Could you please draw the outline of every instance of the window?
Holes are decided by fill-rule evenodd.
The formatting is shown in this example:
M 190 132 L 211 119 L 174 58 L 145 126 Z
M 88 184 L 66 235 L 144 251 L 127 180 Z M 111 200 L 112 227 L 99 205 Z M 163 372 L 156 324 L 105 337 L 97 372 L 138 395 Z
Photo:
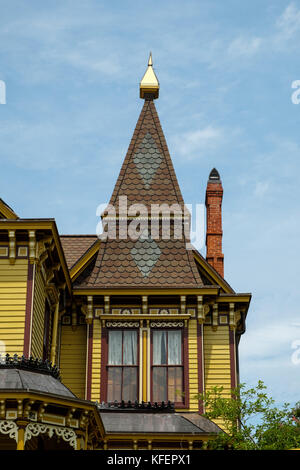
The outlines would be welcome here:
M 152 343 L 152 400 L 155 402 L 167 401 L 176 402 L 183 402 L 183 373 L 182 350 L 182 330 L 153 330 Z
M 115 401 L 133 401 L 137 400 L 138 381 L 137 346 L 137 330 L 109 330 L 108 335 L 108 361 L 107 398 L 108 402 Z

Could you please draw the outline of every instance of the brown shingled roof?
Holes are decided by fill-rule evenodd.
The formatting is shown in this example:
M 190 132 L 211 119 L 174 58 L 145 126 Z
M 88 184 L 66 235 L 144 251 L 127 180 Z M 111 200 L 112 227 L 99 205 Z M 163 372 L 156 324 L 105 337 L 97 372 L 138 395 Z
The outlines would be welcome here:
M 97 235 L 60 235 L 61 242 L 64 252 L 68 268 L 71 269 L 74 265 L 98 239 Z
M 179 239 L 171 238 L 167 240 L 161 238 L 153 240 L 150 235 L 145 239 L 110 239 L 102 241 L 95 264 L 87 276 L 77 280 L 74 287 L 87 288 L 157 287 L 173 288 L 188 287 L 194 288 L 204 286 L 197 268 L 192 250 L 186 250 L 186 244 L 187 240 L 183 237 Z M 154 104 L 152 100 L 145 100 L 130 144 L 111 198 L 110 203 L 118 209 L 118 197 L 127 195 L 128 205 L 142 203 L 149 209 L 151 204 L 178 204 L 183 210 L 184 204 L 165 139 Z
M 176 203 L 183 206 L 183 200 L 166 142 L 155 106 L 154 102 L 150 100 L 146 100 L 140 115 L 124 161 L 112 195 L 110 200 L 110 204 L 115 205 L 118 197 L 126 195 L 128 199 L 128 204 L 142 203 L 148 206 L 154 203 L 160 204 L 163 203 L 171 204 Z
M 83 281 L 74 285 L 89 288 L 113 288 L 136 287 L 167 287 L 174 288 L 187 287 L 197 287 L 204 286 L 193 258 L 193 253 L 185 248 L 184 240 L 153 240 L 149 239 L 134 241 L 129 239 L 125 240 L 120 240 L 116 239 L 101 243 L 97 259 L 94 268 L 89 276 Z

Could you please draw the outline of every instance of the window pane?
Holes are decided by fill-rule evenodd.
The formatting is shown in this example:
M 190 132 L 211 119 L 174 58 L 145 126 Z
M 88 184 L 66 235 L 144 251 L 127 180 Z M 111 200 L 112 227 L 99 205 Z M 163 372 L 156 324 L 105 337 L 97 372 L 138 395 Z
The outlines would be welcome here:
M 133 365 L 137 364 L 137 332 L 135 331 L 124 331 L 123 342 L 123 364 L 126 365 Z
M 167 376 L 165 367 L 154 367 L 153 370 L 153 401 L 156 402 L 167 401 L 167 387 L 166 378 Z
M 124 367 L 123 370 L 123 388 L 122 399 L 126 401 L 130 400 L 133 401 L 137 400 L 137 368 L 133 367 Z
M 107 394 L 107 398 L 108 402 L 117 400 L 119 403 L 121 400 L 121 386 L 122 368 L 116 367 L 110 367 L 112 368 L 108 368 L 108 377 Z
M 182 390 L 182 368 L 180 367 L 169 367 L 168 370 L 168 400 L 172 401 L 173 402 L 181 402 L 183 401 Z
M 153 331 L 153 364 L 156 365 L 162 364 L 166 364 L 167 359 L 166 350 L 167 352 L 166 341 L 166 333 L 165 331 L 161 331 L 157 330 L 159 331 Z
M 180 365 L 181 363 L 181 331 L 179 330 L 169 330 L 168 333 L 168 364 L 171 365 Z
M 109 345 L 108 364 L 111 365 L 121 365 L 122 363 L 122 331 L 114 330 L 116 331 L 109 331 Z

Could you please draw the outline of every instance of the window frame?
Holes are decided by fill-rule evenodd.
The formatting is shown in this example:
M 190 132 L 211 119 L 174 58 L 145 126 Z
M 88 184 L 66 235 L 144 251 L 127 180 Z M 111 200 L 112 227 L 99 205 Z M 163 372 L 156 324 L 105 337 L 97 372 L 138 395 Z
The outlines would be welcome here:
M 150 347 L 150 390 L 151 402 L 154 402 L 153 397 L 153 371 L 155 367 L 162 367 L 167 369 L 167 396 L 168 394 L 168 367 L 180 367 L 182 370 L 182 401 L 175 402 L 174 404 L 176 408 L 188 408 L 189 399 L 188 386 L 188 352 L 187 331 L 187 327 L 160 327 L 151 327 L 150 336 L 151 340 Z M 153 363 L 153 335 L 154 331 L 176 331 L 174 330 L 181 331 L 181 365 L 167 364 L 158 365 Z M 168 339 L 167 341 L 167 357 L 168 355 Z M 166 401 L 167 403 L 169 399 L 168 395 Z
M 140 333 L 139 328 L 135 327 L 110 327 L 106 328 L 102 337 L 102 343 L 104 347 L 102 350 L 104 354 L 102 365 L 101 376 L 101 400 L 108 403 L 108 372 L 109 368 L 122 368 L 121 383 L 121 396 L 123 389 L 123 372 L 124 368 L 135 368 L 137 372 L 137 381 L 136 385 L 137 391 L 137 399 L 139 402 L 139 398 L 140 362 Z M 123 333 L 126 331 L 136 331 L 137 349 L 137 360 L 135 365 L 126 365 L 122 364 L 118 365 L 110 364 L 108 363 L 109 353 L 109 331 L 122 331 L 122 362 L 123 360 L 123 353 L 124 349 L 123 338 Z M 130 401 L 134 403 L 134 399 Z

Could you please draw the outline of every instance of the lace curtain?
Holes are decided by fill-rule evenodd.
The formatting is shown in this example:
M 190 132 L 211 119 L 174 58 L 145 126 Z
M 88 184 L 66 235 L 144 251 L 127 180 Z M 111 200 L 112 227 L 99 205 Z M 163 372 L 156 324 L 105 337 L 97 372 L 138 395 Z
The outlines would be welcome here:
M 133 330 L 119 331 L 121 330 L 109 330 L 109 344 L 108 365 L 137 365 L 137 332 Z
M 153 365 L 160 365 L 164 364 L 173 365 L 181 365 L 181 331 L 177 330 L 172 330 L 166 331 L 158 330 L 153 332 Z

